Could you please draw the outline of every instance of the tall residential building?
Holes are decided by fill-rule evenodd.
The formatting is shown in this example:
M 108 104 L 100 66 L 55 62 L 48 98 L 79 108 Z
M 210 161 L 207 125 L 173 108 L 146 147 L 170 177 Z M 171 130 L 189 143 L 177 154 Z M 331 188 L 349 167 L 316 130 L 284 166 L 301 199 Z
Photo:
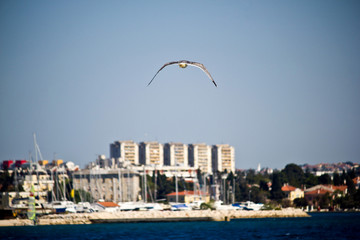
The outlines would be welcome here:
M 164 155 L 163 144 L 156 142 L 141 142 L 139 145 L 139 163 L 145 165 L 152 165 L 163 166 L 164 164 Z
M 181 166 L 188 167 L 188 147 L 186 144 L 180 143 L 166 143 L 164 146 L 164 164 L 168 166 Z
M 212 172 L 212 165 L 211 150 L 211 146 L 204 144 L 206 143 L 203 143 L 199 144 L 189 144 L 188 149 L 188 153 L 189 165 L 195 167 L 197 170 L 199 167 L 202 173 L 207 173 L 211 174 Z
M 139 149 L 138 144 L 132 141 L 115 141 L 114 143 L 110 144 L 110 158 L 113 158 L 121 162 L 127 162 L 133 164 L 139 164 Z
M 227 172 L 235 172 L 235 154 L 234 147 L 231 146 L 227 144 L 222 144 L 218 145 L 213 145 L 212 150 L 212 160 L 213 172 L 219 171 L 221 172 L 227 170 Z

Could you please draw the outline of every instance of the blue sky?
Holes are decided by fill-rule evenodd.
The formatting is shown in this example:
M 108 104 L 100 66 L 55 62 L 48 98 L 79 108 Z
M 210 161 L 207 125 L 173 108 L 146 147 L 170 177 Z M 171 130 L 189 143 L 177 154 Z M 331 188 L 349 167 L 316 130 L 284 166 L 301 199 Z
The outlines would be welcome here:
M 54 156 L 84 166 L 95 159 L 97 154 L 109 155 L 109 144 L 117 140 L 147 141 L 219 144 L 226 143 L 235 146 L 237 168 L 256 168 L 258 163 L 265 167 L 282 168 L 288 163 L 310 163 L 351 161 L 360 163 L 360 1 L 133 1 L 13 1 L 5 0 L 0 3 L 0 160 L 28 159 L 30 150 L 34 155 L 33 135 L 35 131 L 43 157 L 52 160 Z M 183 70 L 176 66 L 170 66 L 161 71 L 150 86 L 145 87 L 159 68 L 166 62 L 183 59 L 204 63 L 219 86 L 215 88 L 201 69 L 189 67 Z

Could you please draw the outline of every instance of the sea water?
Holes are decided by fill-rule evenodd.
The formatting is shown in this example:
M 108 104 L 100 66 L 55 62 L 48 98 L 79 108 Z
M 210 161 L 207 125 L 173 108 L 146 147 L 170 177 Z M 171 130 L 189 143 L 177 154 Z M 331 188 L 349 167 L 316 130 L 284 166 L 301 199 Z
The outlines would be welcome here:
M 0 239 L 360 239 L 360 213 L 312 213 L 310 218 L 273 218 L 251 219 L 236 219 L 229 222 L 179 222 L 157 223 L 119 223 L 107 224 L 73 225 L 39 226 L 9 227 L 0 227 Z

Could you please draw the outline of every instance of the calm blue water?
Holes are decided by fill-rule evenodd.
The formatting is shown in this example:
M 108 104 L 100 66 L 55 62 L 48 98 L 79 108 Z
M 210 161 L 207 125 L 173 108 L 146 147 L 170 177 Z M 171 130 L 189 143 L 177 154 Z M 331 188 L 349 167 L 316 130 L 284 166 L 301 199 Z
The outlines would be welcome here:
M 239 219 L 228 222 L 188 222 L 166 223 L 132 223 L 110 224 L 74 225 L 12 227 L 0 227 L 0 239 L 360 239 L 360 213 L 313 213 L 311 218 L 279 218 L 257 219 Z

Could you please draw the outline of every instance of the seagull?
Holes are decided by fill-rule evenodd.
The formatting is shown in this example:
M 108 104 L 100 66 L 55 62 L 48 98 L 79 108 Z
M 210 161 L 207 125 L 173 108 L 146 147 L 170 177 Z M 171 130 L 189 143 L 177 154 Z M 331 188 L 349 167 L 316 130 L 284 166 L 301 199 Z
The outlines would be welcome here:
M 152 82 L 158 73 L 167 66 L 175 64 L 177 64 L 182 68 L 186 68 L 188 65 L 197 67 L 199 68 L 207 74 L 207 75 L 216 87 L 217 87 L 217 85 L 208 71 L 203 64 L 195 62 L 193 62 L 185 60 L 179 60 L 181 61 L 177 61 L 169 62 L 163 65 L 158 71 L 152 79 L 148 84 L 147 86 L 149 86 Z

